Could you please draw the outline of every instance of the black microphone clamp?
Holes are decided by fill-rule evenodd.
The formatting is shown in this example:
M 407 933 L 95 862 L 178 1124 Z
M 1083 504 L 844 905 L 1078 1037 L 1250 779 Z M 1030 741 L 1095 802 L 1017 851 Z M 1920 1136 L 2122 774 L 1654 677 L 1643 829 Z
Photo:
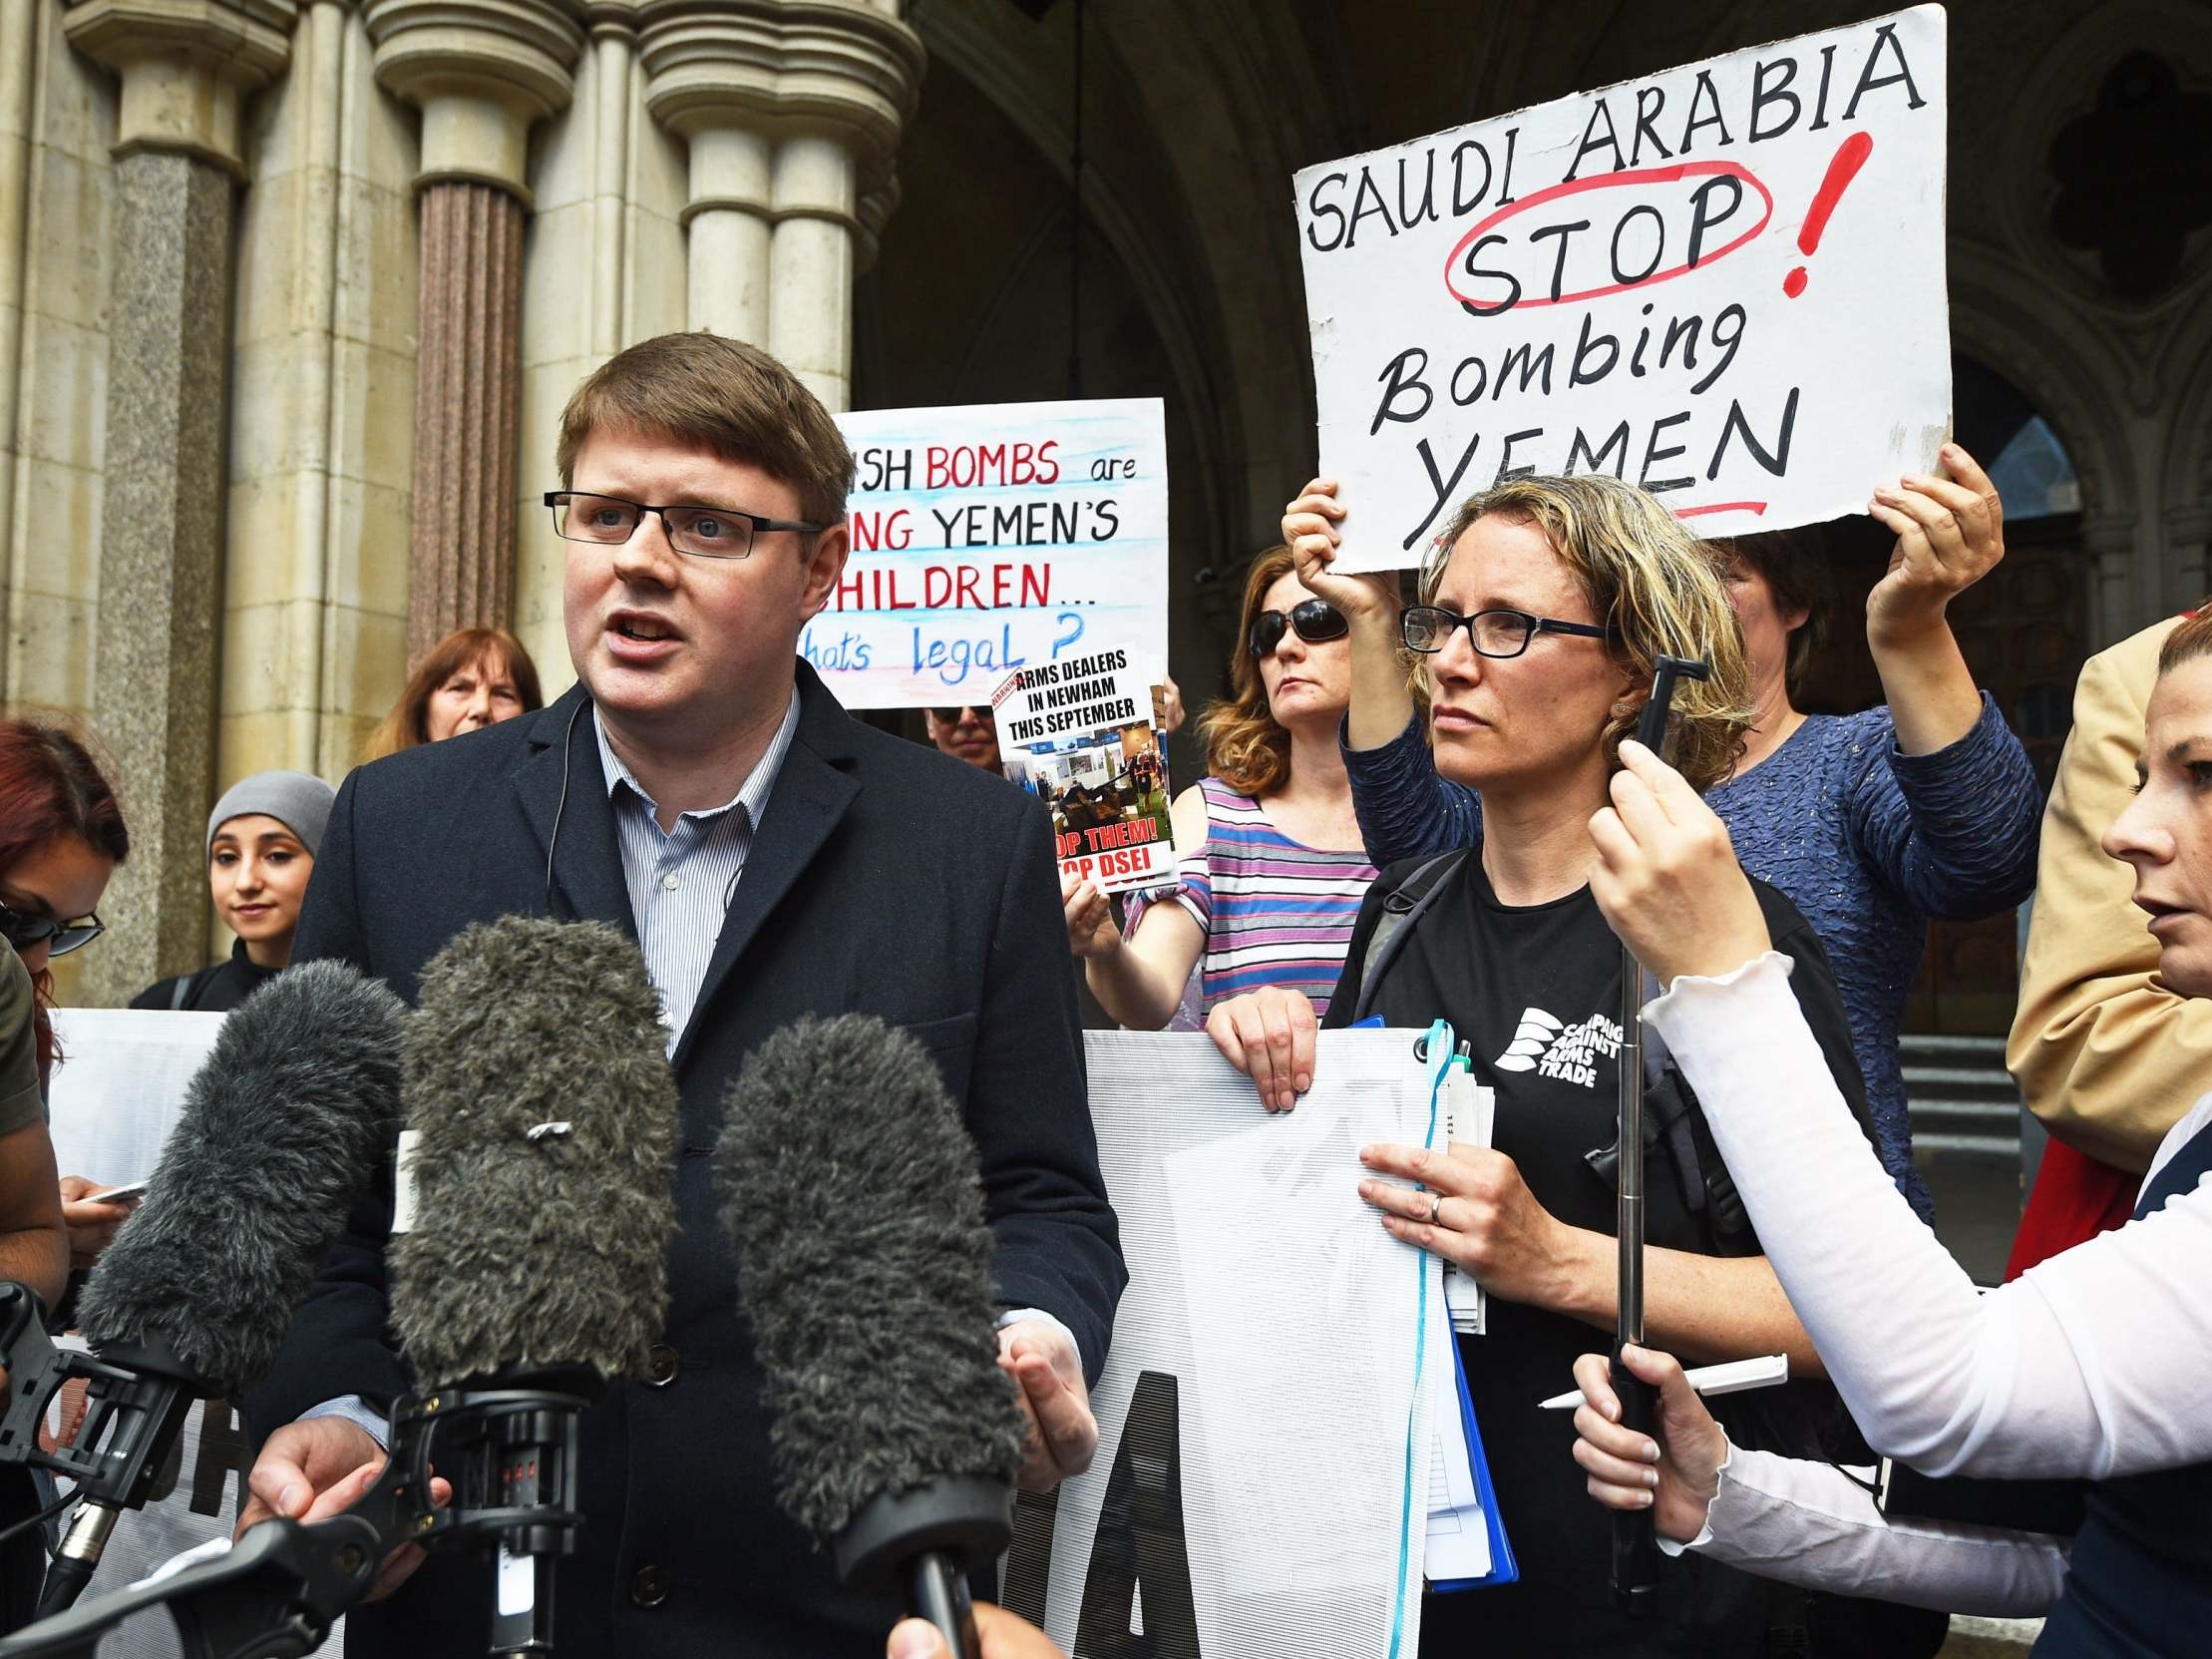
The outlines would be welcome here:
M 1652 692 L 1641 713 L 1636 739 L 1663 760 L 1667 725 L 1676 684 L 1679 679 L 1709 680 L 1712 670 L 1709 662 L 1699 659 L 1662 654 L 1654 657 L 1655 676 Z
M 46 1312 L 37 1295 L 18 1282 L 0 1282 L 0 1358 L 9 1378 L 9 1398 L 0 1419 L 0 1463 L 49 1469 L 60 1481 L 72 1482 L 80 1503 L 48 1573 L 39 1608 L 42 1616 L 69 1606 L 91 1579 L 122 1510 L 143 1507 L 174 1449 L 192 1403 L 219 1391 L 214 1383 L 181 1362 L 159 1337 L 133 1344 L 109 1343 L 97 1354 L 57 1346 L 46 1331 Z M 71 1444 L 48 1449 L 40 1444 L 40 1431 L 62 1387 L 75 1379 L 87 1382 L 87 1414 Z
M 375 1486 L 343 1512 L 312 1524 L 279 1517 L 252 1528 L 229 1551 L 48 1617 L 0 1642 L 0 1659 L 95 1659 L 101 1636 L 149 1606 L 168 1607 L 186 1659 L 295 1659 L 321 1646 L 335 1620 L 367 1597 L 388 1557 L 403 1546 L 459 1538 L 496 1542 L 511 1564 L 527 1558 L 537 1594 L 502 1600 L 493 1615 L 489 1654 L 542 1656 L 553 1653 L 551 1561 L 573 1550 L 582 1515 L 577 1505 L 577 1428 L 596 1387 L 573 1393 L 541 1388 L 442 1390 L 396 1402 L 390 1417 L 391 1454 Z M 432 1500 L 432 1463 L 454 1490 L 444 1506 Z
M 980 1650 L 966 1574 L 997 1559 L 1011 1540 L 1012 1492 L 1004 1482 L 979 1476 L 944 1475 L 914 1488 L 881 1493 L 864 1505 L 830 1545 L 841 1582 L 858 1591 L 902 1593 L 908 1612 L 933 1625 L 945 1638 L 954 1659 L 974 1659 Z

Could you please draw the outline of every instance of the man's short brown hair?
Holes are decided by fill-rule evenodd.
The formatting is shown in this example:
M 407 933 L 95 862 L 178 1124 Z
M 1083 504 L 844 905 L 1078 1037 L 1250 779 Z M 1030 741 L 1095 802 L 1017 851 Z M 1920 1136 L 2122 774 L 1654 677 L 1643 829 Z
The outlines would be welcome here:
M 826 527 L 843 525 L 856 463 L 836 423 L 814 394 L 781 362 L 755 346 L 702 331 L 663 334 L 626 347 L 582 380 L 562 412 L 555 464 L 564 487 L 570 485 L 576 456 L 593 431 L 616 430 L 656 436 L 760 469 L 797 490 L 803 519 Z

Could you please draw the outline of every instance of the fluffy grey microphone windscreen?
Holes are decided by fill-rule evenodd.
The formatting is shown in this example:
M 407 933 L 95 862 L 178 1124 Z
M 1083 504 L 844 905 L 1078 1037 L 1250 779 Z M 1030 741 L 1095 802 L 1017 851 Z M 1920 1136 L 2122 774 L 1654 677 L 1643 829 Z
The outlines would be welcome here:
M 403 1060 L 407 1125 L 419 1135 L 413 1154 L 415 1224 L 389 1247 L 394 1329 L 426 1390 L 485 1376 L 588 1367 L 607 1379 L 642 1375 L 667 1313 L 666 1251 L 674 1228 L 673 1167 L 679 1106 L 655 995 L 636 945 L 606 925 L 512 917 L 466 929 L 426 966 Z
M 218 1394 L 235 1398 L 265 1373 L 318 1266 L 397 1126 L 404 1006 L 388 989 L 340 962 L 315 962 L 289 969 L 253 994 L 226 1018 L 207 1059 L 195 1075 L 143 1202 L 94 1270 L 80 1299 L 80 1326 L 96 1348 L 113 1343 L 160 1342 Z
M 868 1016 L 802 1021 L 762 1042 L 731 1089 L 715 1159 L 724 1223 L 737 1245 L 740 1296 L 753 1328 L 773 1414 L 772 1454 L 780 1501 L 792 1517 L 824 1539 L 837 1535 L 870 1499 L 948 1475 L 978 1475 L 1011 1484 L 1021 1460 L 1022 1429 L 1010 1379 L 998 1369 L 989 1265 L 993 1237 L 985 1224 L 975 1149 L 928 1053 L 913 1038 Z

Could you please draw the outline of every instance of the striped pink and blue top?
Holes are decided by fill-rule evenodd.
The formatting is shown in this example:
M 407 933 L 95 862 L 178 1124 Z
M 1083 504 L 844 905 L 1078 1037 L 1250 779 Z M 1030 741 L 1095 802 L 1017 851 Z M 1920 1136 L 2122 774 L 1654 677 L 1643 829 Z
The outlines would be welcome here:
M 1318 1016 L 1325 1013 L 1343 963 L 1361 900 L 1376 873 L 1362 849 L 1318 850 L 1290 840 L 1273 825 L 1260 803 L 1211 776 L 1200 785 L 1208 810 L 1209 838 L 1205 846 L 1181 859 L 1176 899 L 1207 934 L 1200 965 L 1204 1009 L 1232 996 L 1271 985 L 1305 992 Z

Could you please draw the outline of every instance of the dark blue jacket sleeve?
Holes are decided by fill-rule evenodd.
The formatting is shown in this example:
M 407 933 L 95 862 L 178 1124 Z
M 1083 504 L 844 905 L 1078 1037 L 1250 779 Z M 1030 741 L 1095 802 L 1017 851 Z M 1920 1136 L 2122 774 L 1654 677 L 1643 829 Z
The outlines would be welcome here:
M 1068 951 L 1049 821 L 1041 802 L 1026 796 L 1009 840 L 965 1098 L 967 1124 L 977 1146 L 988 1222 L 997 1241 L 992 1266 L 995 1296 L 1004 1308 L 1036 1308 L 1058 1318 L 1076 1338 L 1088 1382 L 1095 1383 L 1104 1363 L 1115 1310 L 1127 1279 L 1116 1220 L 1105 1190 L 1090 1116 L 1073 967 Z
M 1911 757 L 1900 752 L 1887 708 L 1861 715 L 1867 741 L 1856 746 L 1857 771 L 1845 794 L 1845 808 L 1861 855 L 1920 911 L 1947 920 L 1971 920 L 2012 908 L 2033 892 L 2043 793 L 2032 764 L 1986 691 L 1981 716 L 1961 739 L 1931 754 Z
M 1377 868 L 1400 860 L 1472 846 L 1481 840 L 1480 799 L 1473 790 L 1438 774 L 1417 712 L 1398 736 L 1379 748 L 1357 751 L 1345 745 L 1341 726 L 1338 743 L 1345 763 L 1355 811 L 1368 859 Z

